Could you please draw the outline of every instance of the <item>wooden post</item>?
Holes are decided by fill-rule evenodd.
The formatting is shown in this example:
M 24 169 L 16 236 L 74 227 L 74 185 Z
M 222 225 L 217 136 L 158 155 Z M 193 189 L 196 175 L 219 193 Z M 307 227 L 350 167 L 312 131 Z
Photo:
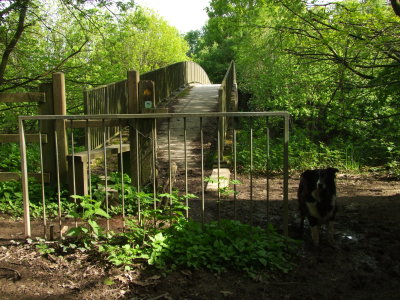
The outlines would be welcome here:
M 128 71 L 127 76 L 128 100 L 128 114 L 138 114 L 139 112 L 138 90 L 138 86 L 140 79 L 139 72 L 132 70 L 133 71 Z M 136 135 L 135 130 L 140 123 L 136 120 L 131 120 L 129 124 L 129 128 L 130 128 L 129 132 L 130 148 L 130 173 L 133 184 L 138 188 L 137 183 L 138 182 L 137 173 L 138 165 L 136 149 Z
M 127 81 L 128 89 L 128 113 L 131 114 L 135 114 L 139 113 L 138 89 L 138 85 L 140 80 L 140 76 L 139 72 L 132 70 L 133 71 L 128 71 L 127 75 L 128 79 Z
M 55 151 L 55 147 L 54 128 L 55 130 L 54 122 L 50 120 L 40 120 L 40 129 L 42 133 L 47 135 L 47 143 L 42 145 L 43 153 L 43 163 L 44 173 L 50 173 L 50 184 L 56 184 L 56 166 Z M 53 87 L 51 82 L 40 84 L 39 90 L 45 93 L 45 102 L 39 104 L 39 115 L 53 115 L 54 111 L 53 91 Z
M 138 94 L 139 102 L 139 109 L 140 113 L 144 113 L 149 112 L 145 110 L 148 109 L 154 109 L 156 105 L 155 96 L 155 85 L 153 81 L 149 80 L 143 80 L 139 82 L 139 96 Z
M 139 138 L 140 164 L 140 184 L 146 184 L 152 178 L 153 170 L 156 166 L 153 166 L 153 159 L 152 155 L 153 151 L 153 145 L 151 140 L 153 123 L 153 119 L 140 119 L 139 129 L 142 135 Z M 147 80 L 141 80 L 139 83 L 139 105 L 140 113 L 154 113 L 156 104 L 155 95 L 155 85 L 153 81 Z
M 58 146 L 59 156 L 59 163 L 60 181 L 63 183 L 67 183 L 67 175 L 68 170 L 67 163 L 68 148 L 67 139 L 65 120 L 56 120 L 55 125 L 55 130 L 57 133 Z M 54 115 L 66 115 L 66 104 L 65 81 L 65 77 L 63 73 L 59 72 L 53 74 L 53 89 L 54 111 Z

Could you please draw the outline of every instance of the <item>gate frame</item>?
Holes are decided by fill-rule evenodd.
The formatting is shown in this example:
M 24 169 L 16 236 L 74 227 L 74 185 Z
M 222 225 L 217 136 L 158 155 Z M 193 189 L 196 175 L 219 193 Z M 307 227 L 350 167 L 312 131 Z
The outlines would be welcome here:
M 278 111 L 274 112 L 220 112 L 198 113 L 162 113 L 140 114 L 89 115 L 48 115 L 26 116 L 19 116 L 18 120 L 19 124 L 21 163 L 21 178 L 23 199 L 24 215 L 25 238 L 31 237 L 30 215 L 29 202 L 27 165 L 25 133 L 23 120 L 53 120 L 57 122 L 63 121 L 86 120 L 104 120 L 111 119 L 115 120 L 156 119 L 165 118 L 163 119 L 174 118 L 203 118 L 207 117 L 216 118 L 254 117 L 284 117 L 283 170 L 283 234 L 288 237 L 288 201 L 289 161 L 289 124 L 290 114 L 286 111 Z

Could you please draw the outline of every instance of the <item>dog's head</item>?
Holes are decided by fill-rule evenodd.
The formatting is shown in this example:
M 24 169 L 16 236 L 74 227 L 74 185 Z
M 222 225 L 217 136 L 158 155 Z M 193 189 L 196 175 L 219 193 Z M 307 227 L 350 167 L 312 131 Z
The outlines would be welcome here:
M 324 169 L 308 170 L 302 173 L 301 176 L 307 183 L 309 190 L 313 190 L 315 189 L 318 191 L 323 191 L 329 189 L 335 189 L 335 174 L 340 171 L 338 169 L 329 167 L 329 168 Z
M 325 169 L 322 169 L 318 170 L 318 179 L 316 184 L 316 188 L 319 190 L 325 190 L 328 186 L 332 186 L 334 184 L 335 176 L 336 173 L 340 171 L 339 170 L 335 168 L 329 168 Z

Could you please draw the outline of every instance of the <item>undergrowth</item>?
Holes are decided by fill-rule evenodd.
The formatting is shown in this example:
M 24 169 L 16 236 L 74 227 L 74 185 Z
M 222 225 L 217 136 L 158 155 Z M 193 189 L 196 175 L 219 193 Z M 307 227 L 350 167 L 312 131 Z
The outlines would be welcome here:
M 295 240 L 280 235 L 271 225 L 267 230 L 245 224 L 232 220 L 225 220 L 203 224 L 193 221 L 189 221 L 184 217 L 187 207 L 183 205 L 184 199 L 177 196 L 178 192 L 172 195 L 168 194 L 159 195 L 171 199 L 171 205 L 162 206 L 160 199 L 156 199 L 158 205 L 156 209 L 148 209 L 141 211 L 140 221 L 135 218 L 128 219 L 125 232 L 115 233 L 104 229 L 98 222 L 98 218 L 111 218 L 101 206 L 101 202 L 87 197 L 78 197 L 80 205 L 70 212 L 71 217 L 80 217 L 86 224 L 69 230 L 66 239 L 51 246 L 43 242 L 37 245 L 38 251 L 45 255 L 63 255 L 76 251 L 91 253 L 93 258 L 98 259 L 128 270 L 133 268 L 138 264 L 144 263 L 154 267 L 165 273 L 170 270 L 181 269 L 207 270 L 217 273 L 222 273 L 230 270 L 242 272 L 253 278 L 263 275 L 269 276 L 281 272 L 289 272 L 293 266 L 293 260 L 298 244 Z M 146 196 L 153 199 L 150 194 Z

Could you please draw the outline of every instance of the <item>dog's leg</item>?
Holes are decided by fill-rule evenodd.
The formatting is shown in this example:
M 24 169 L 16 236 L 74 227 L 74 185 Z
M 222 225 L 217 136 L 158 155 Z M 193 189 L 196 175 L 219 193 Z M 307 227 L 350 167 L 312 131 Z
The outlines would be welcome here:
M 314 245 L 314 246 L 318 247 L 319 245 L 319 225 L 316 225 L 311 227 L 311 234 Z
M 300 236 L 303 237 L 304 227 L 304 222 L 305 216 L 302 214 L 301 213 L 300 220 L 300 228 L 299 226 L 300 231 L 298 232 L 300 232 Z
M 335 241 L 334 243 L 334 223 L 333 221 L 329 221 L 328 224 L 328 241 L 330 245 L 334 245 Z

